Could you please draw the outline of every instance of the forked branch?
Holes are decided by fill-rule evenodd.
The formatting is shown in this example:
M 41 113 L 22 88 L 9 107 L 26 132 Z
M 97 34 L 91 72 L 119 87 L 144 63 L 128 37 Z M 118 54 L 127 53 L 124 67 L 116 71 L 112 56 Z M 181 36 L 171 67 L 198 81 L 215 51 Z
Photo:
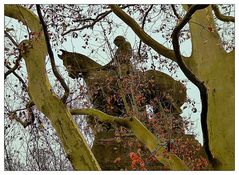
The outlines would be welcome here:
M 6 73 L 9 73 L 7 72 L 12 73 L 13 73 L 13 74 L 17 79 L 18 77 L 18 79 L 22 84 L 24 89 L 27 90 L 27 86 L 25 82 L 22 78 L 23 77 L 21 77 L 14 71 L 16 70 L 12 70 L 14 69 L 9 66 L 9 65 L 5 65 L 6 68 L 7 66 L 8 70 L 4 75 L 4 80 L 7 76 Z

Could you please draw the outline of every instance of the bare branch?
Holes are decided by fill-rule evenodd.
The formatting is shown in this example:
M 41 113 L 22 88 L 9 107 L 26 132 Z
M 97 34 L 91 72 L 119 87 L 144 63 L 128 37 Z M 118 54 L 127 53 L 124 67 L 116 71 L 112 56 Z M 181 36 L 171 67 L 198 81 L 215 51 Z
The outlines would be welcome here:
M 142 29 L 144 29 L 145 24 L 147 17 L 149 13 L 153 7 L 153 6 L 152 4 L 146 12 L 143 19 L 142 24 Z M 138 54 L 141 58 L 141 56 L 140 49 L 141 51 L 142 40 L 140 40 L 138 51 Z
M 6 157 L 6 162 L 8 166 L 8 167 L 9 168 L 5 167 L 5 170 L 8 170 L 13 171 L 14 169 L 12 167 L 12 159 L 10 155 L 9 154 L 8 150 L 7 149 L 7 144 L 9 146 L 6 142 L 5 140 L 4 142 L 4 153 Z
M 142 22 L 142 29 L 144 29 L 144 26 L 148 15 L 151 10 L 152 10 L 153 6 L 152 4 L 146 12 Z
M 94 19 L 92 19 L 93 22 L 91 24 L 85 25 L 79 28 L 71 29 L 62 34 L 62 36 L 66 35 L 67 34 L 75 31 L 79 31 L 84 29 L 87 28 L 93 28 L 95 24 L 104 18 L 113 11 L 108 11 L 106 12 L 105 12 L 99 15 Z M 90 20 L 89 18 L 88 20 Z M 78 21 L 80 21 L 79 19 Z
M 69 88 L 62 77 L 59 73 L 56 67 L 55 63 L 54 56 L 53 52 L 51 48 L 49 36 L 47 29 L 47 26 L 45 22 L 44 21 L 42 14 L 41 15 L 40 5 L 36 5 L 38 15 L 42 25 L 45 37 L 47 48 L 50 59 L 51 64 L 52 66 L 53 72 L 56 77 L 60 82 L 65 91 L 64 96 L 63 94 L 62 101 L 65 102 L 66 102 L 67 98 L 69 95 Z
M 8 75 L 9 75 L 15 71 L 19 66 L 19 63 L 22 58 L 22 57 L 20 54 L 16 60 L 15 65 L 11 68 L 10 66 L 6 65 L 5 65 L 9 70 L 5 73 L 4 74 L 4 79 L 6 79 Z M 13 43 L 17 48 L 19 44 L 14 40 L 8 32 L 4 31 L 5 36 L 9 38 L 12 43 Z M 19 77 L 16 73 L 14 75 L 22 82 L 25 82 L 21 79 L 19 79 Z M 25 83 L 23 83 L 24 86 Z
M 25 90 L 26 89 L 27 91 L 27 86 L 23 79 L 14 71 L 16 70 L 11 71 L 8 71 L 13 69 L 14 68 L 9 67 L 11 66 L 5 65 L 9 70 L 6 72 L 8 72 L 13 73 L 18 79 L 22 84 Z M 6 74 L 5 76 L 6 73 L 4 75 L 4 80 L 7 76 Z M 9 74 L 8 73 L 8 75 L 9 75 Z
M 212 5 L 212 8 L 214 12 L 216 17 L 220 20 L 226 22 L 235 22 L 235 17 L 231 16 L 226 16 L 221 13 L 217 5 Z
M 66 35 L 67 34 L 75 31 L 79 31 L 87 28 L 93 28 L 95 24 L 103 19 L 108 15 L 113 12 L 111 11 L 113 10 L 108 10 L 110 11 L 106 11 L 100 14 L 99 14 L 94 18 L 79 19 L 74 21 L 75 22 L 90 21 L 91 21 L 93 22 L 87 25 L 85 25 L 79 28 L 71 29 L 62 34 L 62 36 Z M 128 7 L 133 5 L 126 5 L 120 8 L 124 9 Z
M 13 43 L 17 48 L 19 44 L 15 41 L 7 31 L 4 31 L 5 36 L 9 38 L 12 43 Z
M 178 20 L 182 19 L 179 14 L 178 14 L 174 4 L 171 5 L 174 15 L 178 18 L 176 19 L 180 19 Z
M 6 79 L 8 75 L 12 73 L 19 67 L 19 63 L 22 58 L 22 57 L 20 54 L 16 60 L 16 61 L 15 65 L 11 68 L 10 66 L 6 65 L 5 65 L 9 70 L 5 73 L 4 74 L 4 79 Z
M 209 143 L 208 132 L 207 122 L 208 104 L 208 97 L 207 88 L 202 81 L 197 78 L 190 70 L 186 65 L 183 60 L 180 53 L 179 36 L 180 30 L 186 25 L 191 18 L 191 17 L 197 10 L 202 9 L 207 7 L 209 5 L 192 5 L 184 17 L 180 22 L 175 28 L 172 35 L 173 45 L 177 62 L 179 66 L 185 75 L 191 82 L 197 86 L 200 92 L 200 96 L 202 104 L 201 117 L 201 121 L 203 136 L 203 146 L 210 162 L 212 163 L 213 161 L 213 157 L 209 147 Z
M 158 53 L 174 61 L 176 61 L 175 55 L 173 50 L 171 50 L 162 45 L 158 42 L 155 40 L 144 31 L 137 23 L 137 22 L 116 5 L 110 5 L 111 8 L 114 13 L 129 26 L 142 41 L 146 44 L 151 47 Z M 183 58 L 185 58 L 184 56 Z
M 95 18 L 89 18 L 81 19 L 73 20 L 73 22 L 80 22 L 93 21 L 91 22 L 95 23 L 99 21 L 105 17 L 110 13 L 112 12 L 111 9 L 110 11 L 106 11 L 97 15 Z

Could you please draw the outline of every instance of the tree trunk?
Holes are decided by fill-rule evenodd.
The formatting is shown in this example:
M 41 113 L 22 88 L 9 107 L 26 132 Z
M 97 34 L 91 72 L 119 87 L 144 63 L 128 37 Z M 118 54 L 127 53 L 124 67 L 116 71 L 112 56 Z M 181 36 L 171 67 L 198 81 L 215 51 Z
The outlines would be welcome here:
M 66 154 L 72 165 L 75 170 L 100 170 L 100 167 L 78 127 L 73 120 L 72 116 L 66 106 L 56 95 L 51 88 L 47 74 L 45 68 L 45 59 L 47 54 L 47 50 L 45 40 L 43 34 L 41 30 L 40 22 L 37 16 L 29 10 L 19 5 L 5 5 L 5 15 L 19 20 L 21 21 L 30 28 L 31 32 L 39 33 L 39 36 L 30 40 L 25 40 L 21 42 L 20 47 L 25 49 L 21 51 L 26 64 L 28 76 L 28 91 L 31 98 L 34 103 L 41 112 L 50 120 L 52 125 L 56 131 L 63 145 Z
M 235 117 L 235 95 L 234 88 L 235 84 L 234 51 L 227 53 L 225 51 L 222 47 L 220 38 L 216 30 L 212 14 L 211 5 L 207 8 L 196 12 L 190 21 L 190 29 L 192 37 L 192 53 L 191 57 L 188 61 L 188 65 L 200 80 L 203 80 L 208 89 L 208 119 L 209 141 L 209 145 L 213 155 L 219 162 L 214 169 L 221 170 L 234 170 L 235 136 L 234 137 L 235 130 L 234 126 L 235 122 L 234 115 Z

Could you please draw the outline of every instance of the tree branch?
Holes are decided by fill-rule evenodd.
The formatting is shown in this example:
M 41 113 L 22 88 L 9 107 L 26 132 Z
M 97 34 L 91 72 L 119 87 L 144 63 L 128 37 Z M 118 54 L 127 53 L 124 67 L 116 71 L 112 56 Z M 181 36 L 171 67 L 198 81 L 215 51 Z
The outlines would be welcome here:
M 235 17 L 231 16 L 226 16 L 221 13 L 217 5 L 212 5 L 212 8 L 214 12 L 216 17 L 220 20 L 226 22 L 235 22 Z
M 105 113 L 99 110 L 90 108 L 89 109 L 85 108 L 83 109 L 70 109 L 71 114 L 74 115 L 87 115 L 94 116 L 98 117 L 100 121 L 105 122 L 111 123 L 114 124 L 114 123 L 118 124 L 122 126 L 128 127 L 127 121 L 130 119 L 126 118 L 121 118 L 112 116 Z
M 63 94 L 62 101 L 65 102 L 66 102 L 67 98 L 69 95 L 69 88 L 62 77 L 59 73 L 56 67 L 55 63 L 54 56 L 53 52 L 51 48 L 50 41 L 47 29 L 47 26 L 45 22 L 44 21 L 42 14 L 41 15 L 40 5 L 36 5 L 38 15 L 42 25 L 45 37 L 45 39 L 50 60 L 52 67 L 53 72 L 56 77 L 60 82 L 65 91 L 64 96 Z
M 39 20 L 38 17 L 31 11 L 30 10 L 26 11 L 24 7 L 20 5 L 16 5 L 10 4 L 12 5 L 5 5 L 4 8 L 4 14 L 7 14 L 8 17 L 14 18 L 18 17 L 18 20 L 22 21 L 24 24 L 25 25 L 29 27 L 31 31 L 38 32 L 42 31 L 41 30 L 41 26 L 36 24 L 40 21 Z M 18 14 L 19 10 L 21 13 L 21 15 Z M 17 12 L 17 16 L 16 17 L 16 14 Z M 24 19 L 27 18 L 27 20 Z
M 171 5 L 174 15 L 178 18 L 176 19 L 182 19 L 179 14 L 178 14 L 174 4 Z
M 73 22 L 79 22 L 92 21 L 93 22 L 92 25 L 93 27 L 94 24 L 102 19 L 112 12 L 111 10 L 107 11 L 106 11 L 97 15 L 95 18 L 89 18 L 81 19 L 73 20 Z
M 18 44 L 11 36 L 7 31 L 4 31 L 4 35 L 9 38 L 12 43 L 17 47 L 18 47 Z
M 140 28 L 144 29 L 145 24 L 147 17 L 149 13 L 153 7 L 153 6 L 152 4 L 146 12 L 143 19 L 142 23 L 142 27 Z M 142 40 L 140 40 L 138 51 L 138 54 L 141 58 L 141 53 L 140 53 L 142 42 Z
M 87 28 L 93 28 L 95 24 L 104 18 L 113 11 L 108 11 L 106 12 L 105 12 L 101 14 L 100 14 L 94 19 L 90 18 L 92 19 L 86 19 L 88 20 L 92 20 L 93 22 L 91 24 L 85 25 L 79 28 L 71 29 L 62 34 L 62 36 L 63 36 L 67 34 L 75 31 L 79 31 L 84 29 Z M 77 20 L 77 22 L 79 22 L 82 20 Z
M 4 73 L 4 79 L 6 79 L 8 75 L 12 73 L 19 67 L 19 63 L 22 58 L 22 57 L 20 54 L 16 60 L 16 61 L 15 65 L 11 68 L 10 66 L 6 65 L 5 65 L 9 70 L 8 71 Z
M 19 78 L 18 79 L 22 84 L 25 90 L 27 90 L 27 86 L 23 79 L 15 72 L 15 70 L 12 71 L 13 68 L 9 67 L 11 66 L 5 65 L 9 70 L 4 74 L 4 78 L 5 80 L 7 76 L 6 73 L 8 72 L 12 73 L 17 77 L 15 78 Z
M 183 60 L 181 56 L 180 50 L 179 39 L 178 41 L 180 31 L 188 22 L 191 18 L 191 17 L 197 10 L 206 8 L 209 5 L 192 5 L 182 20 L 175 28 L 172 35 L 173 45 L 177 62 L 179 66 L 185 75 L 191 82 L 197 86 L 200 92 L 200 96 L 202 104 L 201 117 L 201 121 L 203 136 L 203 146 L 210 162 L 212 162 L 213 158 L 212 154 L 210 150 L 209 145 L 208 131 L 207 122 L 208 102 L 208 97 L 207 88 L 204 84 L 204 82 L 200 81 L 190 70 L 186 65 Z
M 188 168 L 182 160 L 174 154 L 166 151 L 159 139 L 151 133 L 136 117 L 129 117 L 125 118 L 115 117 L 102 112 L 102 111 L 95 109 L 90 108 L 86 108 L 84 109 L 70 109 L 71 114 L 74 115 L 89 115 L 93 116 L 98 117 L 99 120 L 103 122 L 115 123 L 119 125 L 123 126 L 131 130 L 137 138 L 140 141 L 144 144 L 145 144 L 147 148 L 152 152 L 159 161 L 173 170 L 188 170 Z
M 84 29 L 87 28 L 93 28 L 95 24 L 103 19 L 108 15 L 113 12 L 111 11 L 113 10 L 108 10 L 110 11 L 106 11 L 100 14 L 99 14 L 94 18 L 79 19 L 72 22 L 92 21 L 93 22 L 87 25 L 85 25 L 79 28 L 71 29 L 62 34 L 62 36 L 66 35 L 67 34 L 75 31 L 79 31 Z M 120 8 L 124 9 L 128 7 L 133 5 L 126 5 Z
M 6 65 L 5 66 L 9 69 L 8 71 L 4 73 L 4 79 L 6 79 L 8 75 L 12 73 L 19 67 L 19 63 L 22 58 L 23 57 L 19 54 L 18 58 L 16 60 L 15 65 L 11 68 L 10 66 Z M 15 41 L 7 31 L 4 31 L 5 36 L 9 38 L 12 43 L 13 43 L 17 48 L 19 44 Z M 20 80 L 19 77 L 16 73 L 14 74 L 23 84 L 24 85 L 25 85 L 24 81 L 20 78 Z
M 142 41 L 146 44 L 151 47 L 158 53 L 174 61 L 176 61 L 175 55 L 173 50 L 171 50 L 162 45 L 150 36 L 138 25 L 136 21 L 123 11 L 119 6 L 115 5 L 110 5 L 111 8 L 114 13 L 129 26 Z M 185 58 L 184 56 L 183 58 Z

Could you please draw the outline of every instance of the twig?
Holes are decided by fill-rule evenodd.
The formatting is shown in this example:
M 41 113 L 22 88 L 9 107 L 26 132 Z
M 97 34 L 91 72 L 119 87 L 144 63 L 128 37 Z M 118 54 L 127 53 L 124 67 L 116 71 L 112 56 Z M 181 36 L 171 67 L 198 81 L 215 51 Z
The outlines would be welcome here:
M 8 165 L 8 169 L 7 167 L 4 168 L 8 171 L 12 171 L 13 170 L 12 167 L 12 158 L 9 157 L 9 153 L 8 152 L 6 144 L 7 145 L 10 147 L 9 143 L 8 145 L 6 140 L 5 139 L 4 144 L 4 151 L 6 158 L 5 160 L 7 165 Z
M 153 7 L 153 6 L 152 4 L 146 12 L 142 22 L 142 27 L 140 28 L 144 29 L 145 24 L 147 17 L 149 13 Z M 140 53 L 142 42 L 142 40 L 140 40 L 138 52 L 138 54 L 141 58 L 141 53 Z
M 171 5 L 174 15 L 180 20 L 181 19 L 182 19 L 179 14 L 178 14 L 174 4 Z
M 87 28 L 93 28 L 96 23 L 100 21 L 104 18 L 111 13 L 112 13 L 112 10 L 108 10 L 110 11 L 106 11 L 98 15 L 94 18 L 90 18 L 82 19 L 74 20 L 73 22 L 91 21 L 94 21 L 91 24 L 85 25 L 79 28 L 71 29 L 62 34 L 62 36 L 66 35 L 67 34 L 75 31 L 79 31 Z M 123 9 L 124 9 L 133 5 L 127 5 L 120 8 Z
M 146 12 L 142 22 L 142 29 L 144 29 L 145 24 L 147 17 L 149 13 L 152 9 L 154 5 L 151 5 L 147 11 Z
M 47 27 L 46 23 L 45 23 L 40 9 L 40 5 L 36 5 L 38 15 L 42 25 L 43 29 L 46 42 L 48 52 L 50 59 L 51 64 L 52 66 L 53 72 L 56 77 L 60 82 L 65 91 L 64 96 L 63 94 L 62 101 L 65 102 L 66 102 L 67 98 L 69 95 L 69 88 L 62 77 L 61 76 L 58 71 L 55 64 L 54 56 L 53 52 L 51 48 L 49 36 L 47 29 Z
M 19 67 L 19 63 L 22 58 L 22 57 L 20 54 L 16 60 L 16 61 L 15 65 L 11 68 L 10 66 L 6 65 L 5 65 L 9 70 L 5 73 L 4 74 L 4 79 L 6 79 L 8 75 L 12 73 Z
M 17 48 L 19 44 L 15 41 L 7 31 L 4 31 L 5 36 L 9 38 L 12 43 L 13 43 Z
M 22 84 L 25 90 L 27 90 L 27 86 L 23 79 L 14 71 L 16 70 L 10 72 L 13 73 L 18 79 Z M 5 65 L 9 70 L 12 69 L 10 66 L 6 65 Z M 5 75 L 4 73 L 4 78 L 6 78 Z M 8 71 L 7 70 L 7 72 L 8 72 Z
M 206 8 L 209 5 L 192 5 L 189 9 L 184 17 L 178 24 L 173 31 L 172 38 L 173 42 L 173 46 L 175 53 L 176 59 L 179 66 L 185 75 L 191 82 L 197 86 L 200 92 L 200 96 L 202 104 L 201 117 L 201 121 L 203 136 L 203 146 L 207 155 L 208 159 L 212 164 L 213 161 L 213 157 L 209 147 L 208 128 L 207 123 L 208 103 L 208 97 L 207 88 L 204 84 L 204 82 L 200 81 L 190 70 L 185 64 L 181 56 L 180 50 L 179 39 L 179 35 L 180 31 L 188 22 L 191 18 L 191 17 L 197 10 Z
M 113 54 L 113 50 L 111 46 L 107 37 L 106 31 L 105 30 L 101 22 L 100 21 L 100 25 L 102 29 L 104 37 L 110 51 L 110 55 L 112 59 L 114 57 Z
M 217 5 L 212 5 L 212 8 L 214 12 L 216 17 L 220 20 L 226 22 L 235 22 L 235 17 L 231 16 L 226 16 L 221 13 Z
M 6 66 L 9 70 L 5 73 L 4 74 L 4 79 L 6 79 L 8 75 L 12 73 L 19 67 L 19 63 L 22 58 L 22 57 L 20 54 L 16 60 L 16 61 L 15 65 L 11 68 L 10 66 Z M 14 40 L 8 32 L 4 31 L 5 36 L 9 38 L 12 43 L 13 43 L 17 48 L 19 44 Z
M 96 21 L 100 21 L 102 19 L 110 13 L 112 12 L 111 9 L 110 11 L 106 11 L 97 15 L 95 18 L 89 18 L 81 19 L 73 20 L 73 22 L 80 22 L 93 21 L 93 23 Z
M 106 12 L 102 13 L 104 14 L 99 15 L 94 19 L 92 19 L 93 21 L 91 24 L 85 25 L 79 28 L 71 29 L 62 34 L 62 36 L 66 35 L 67 34 L 75 31 L 79 31 L 84 29 L 87 28 L 93 28 L 96 23 L 101 20 L 113 11 L 108 11 Z M 78 21 L 80 21 L 79 19 Z

